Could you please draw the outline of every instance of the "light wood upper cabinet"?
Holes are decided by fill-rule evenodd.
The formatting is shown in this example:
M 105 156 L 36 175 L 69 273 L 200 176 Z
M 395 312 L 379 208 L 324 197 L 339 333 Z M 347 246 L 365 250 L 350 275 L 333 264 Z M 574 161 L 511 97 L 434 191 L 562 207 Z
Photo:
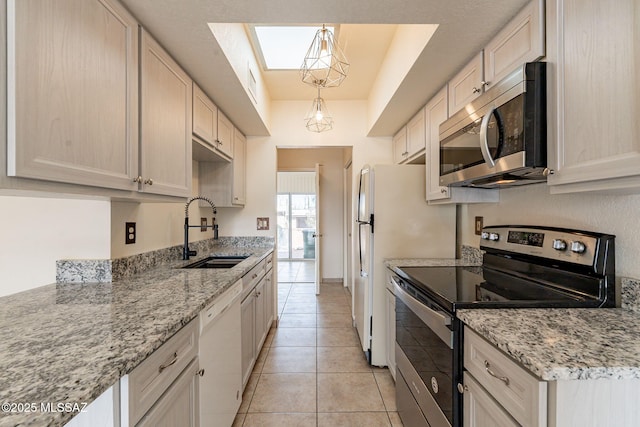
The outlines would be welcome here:
M 410 163 L 412 157 L 421 154 L 423 154 L 425 150 L 425 113 L 423 107 L 407 124 L 407 139 L 406 137 L 407 145 L 408 159 Z
M 631 192 L 640 191 L 640 90 L 640 14 L 637 0 L 549 0 L 547 11 L 547 54 L 549 61 L 556 62 L 549 73 L 549 140 L 556 143 L 549 146 L 549 167 L 555 171 L 547 180 L 552 193 L 613 190 L 620 189 Z
M 393 146 L 394 162 L 398 164 L 403 163 L 408 163 L 412 164 L 416 163 L 420 164 L 424 164 L 425 142 L 425 124 L 424 109 L 421 109 L 410 121 L 397 132 L 393 139 Z
M 406 126 L 404 126 L 394 135 L 392 145 L 393 143 L 393 151 L 394 163 L 398 164 L 403 162 L 408 154 L 407 148 L 407 131 Z
M 138 187 L 133 181 L 138 169 L 138 35 L 136 20 L 114 0 L 9 0 L 7 4 L 8 34 L 8 85 L 8 175 L 134 191 Z
M 217 117 L 218 113 L 218 109 L 200 88 L 194 83 L 193 86 L 193 134 L 197 136 L 205 142 L 212 145 L 216 145 L 218 120 Z
M 448 82 L 448 92 L 449 106 L 448 111 L 450 117 L 463 108 L 467 104 L 475 99 L 484 92 L 483 67 L 483 52 L 480 52 L 461 70 Z
M 238 129 L 234 129 L 234 137 L 233 148 L 234 156 L 232 164 L 233 170 L 232 197 L 232 203 L 236 205 L 245 205 L 246 185 L 246 138 Z
M 140 37 L 141 66 L 140 133 L 140 161 L 141 191 L 157 194 L 188 197 L 191 193 L 192 148 L 191 144 L 192 124 L 192 80 L 166 52 L 145 30 L 141 28 Z
M 233 138 L 234 126 L 232 122 L 218 109 L 217 126 L 217 148 L 222 152 L 228 156 L 233 158 Z
M 484 78 L 487 88 L 502 79 L 519 66 L 527 62 L 535 61 L 545 55 L 545 35 L 544 0 L 531 0 L 518 14 L 515 18 L 494 37 L 484 49 Z
M 246 139 L 239 130 L 232 128 L 233 144 L 234 150 L 232 162 L 224 161 L 212 161 L 200 162 L 199 167 L 199 193 L 212 199 L 214 203 L 217 207 L 244 207 L 246 200 L 245 194 L 246 172 Z

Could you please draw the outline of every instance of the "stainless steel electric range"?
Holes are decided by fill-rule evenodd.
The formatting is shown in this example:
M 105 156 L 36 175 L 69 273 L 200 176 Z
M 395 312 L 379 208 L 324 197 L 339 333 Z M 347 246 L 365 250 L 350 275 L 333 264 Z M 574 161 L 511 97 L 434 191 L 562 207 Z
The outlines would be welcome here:
M 484 251 L 482 267 L 400 267 L 392 278 L 396 300 L 396 390 L 398 410 L 405 426 L 449 427 L 462 425 L 462 379 L 463 331 L 461 323 L 456 317 L 456 310 L 463 308 L 588 307 L 613 307 L 615 303 L 615 272 L 614 235 L 575 230 L 529 226 L 493 226 L 482 229 L 480 248 Z

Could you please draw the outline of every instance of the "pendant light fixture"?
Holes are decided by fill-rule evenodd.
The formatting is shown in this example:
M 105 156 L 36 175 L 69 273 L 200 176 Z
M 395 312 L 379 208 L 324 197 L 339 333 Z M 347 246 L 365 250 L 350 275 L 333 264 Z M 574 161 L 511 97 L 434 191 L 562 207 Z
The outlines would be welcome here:
M 344 54 L 338 45 L 334 41 L 333 33 L 323 25 L 322 29 L 318 30 L 306 54 L 301 67 L 301 71 L 302 81 L 312 86 L 326 88 L 339 86 L 346 77 L 348 71 L 349 65 Z
M 320 97 L 320 87 L 318 87 L 318 97 L 313 100 L 311 108 L 305 118 L 306 126 L 309 131 L 320 133 L 326 131 L 331 130 L 333 126 L 333 120 L 329 113 L 324 100 Z

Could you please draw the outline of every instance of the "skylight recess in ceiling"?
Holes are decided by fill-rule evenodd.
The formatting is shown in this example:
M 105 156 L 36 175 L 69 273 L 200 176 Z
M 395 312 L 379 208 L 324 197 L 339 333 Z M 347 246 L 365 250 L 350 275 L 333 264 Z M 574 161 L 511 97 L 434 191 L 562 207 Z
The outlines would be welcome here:
M 299 69 L 302 63 L 304 57 L 316 33 L 323 26 L 278 26 L 256 25 L 250 27 L 263 67 L 267 70 L 292 70 Z M 334 32 L 334 27 L 328 25 L 327 28 Z

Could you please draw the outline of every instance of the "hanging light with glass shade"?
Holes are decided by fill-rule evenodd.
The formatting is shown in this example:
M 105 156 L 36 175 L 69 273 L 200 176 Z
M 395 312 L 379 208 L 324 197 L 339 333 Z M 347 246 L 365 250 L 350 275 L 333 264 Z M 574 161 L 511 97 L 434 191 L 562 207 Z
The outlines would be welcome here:
M 318 87 L 318 97 L 314 99 L 311 108 L 305 118 L 306 126 L 309 131 L 321 133 L 320 132 L 331 130 L 333 126 L 333 120 L 329 113 L 325 102 L 320 95 L 320 87 Z
M 323 25 L 322 29 L 318 30 L 306 54 L 301 67 L 301 71 L 302 81 L 313 86 L 326 88 L 339 86 L 346 77 L 348 71 L 349 65 L 344 54 L 338 45 L 334 41 L 333 33 Z

